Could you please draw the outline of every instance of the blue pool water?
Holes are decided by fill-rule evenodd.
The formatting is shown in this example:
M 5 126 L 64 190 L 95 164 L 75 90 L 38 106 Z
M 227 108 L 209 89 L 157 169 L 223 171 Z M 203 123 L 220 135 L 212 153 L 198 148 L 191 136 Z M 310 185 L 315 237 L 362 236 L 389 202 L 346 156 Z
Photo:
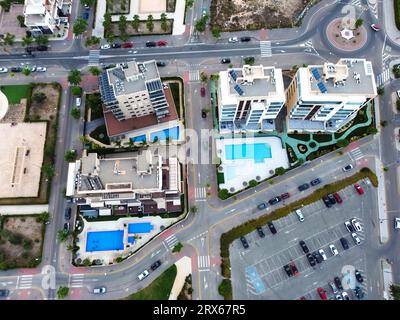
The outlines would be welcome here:
M 167 138 L 171 138 L 173 140 L 179 140 L 179 126 L 171 128 L 170 128 L 155 132 L 151 133 L 150 136 L 151 141 L 154 141 L 155 137 L 157 137 L 159 141 L 163 141 L 167 139 Z
M 263 162 L 265 158 L 272 158 L 271 148 L 268 143 L 255 143 L 253 144 L 235 144 L 225 145 L 225 152 L 227 160 L 248 159 L 253 159 L 257 163 Z
M 135 242 L 134 236 L 128 236 L 128 243 L 130 244 L 134 244 Z
M 152 223 L 132 223 L 128 224 L 128 232 L 129 234 L 138 233 L 149 233 L 153 229 L 153 225 L 150 224 Z
M 146 135 L 144 135 L 146 134 L 130 138 L 131 141 L 134 142 L 146 142 Z
M 87 233 L 86 250 L 88 252 L 100 251 L 119 250 L 124 250 L 124 245 L 123 241 L 124 231 L 122 230 L 114 230 L 112 231 L 107 231 L 89 232 Z

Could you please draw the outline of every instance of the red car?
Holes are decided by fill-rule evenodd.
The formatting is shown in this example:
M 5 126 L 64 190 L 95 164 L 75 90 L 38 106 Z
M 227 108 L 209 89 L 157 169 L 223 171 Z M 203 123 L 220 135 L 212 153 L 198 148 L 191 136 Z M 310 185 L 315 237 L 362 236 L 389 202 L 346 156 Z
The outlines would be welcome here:
M 298 276 L 300 274 L 294 262 L 291 262 L 289 265 L 294 276 Z
M 362 188 L 359 184 L 354 184 L 354 187 L 356 190 L 360 195 L 364 194 L 364 192 Z
M 126 42 L 122 44 L 121 47 L 124 48 L 132 48 L 133 47 L 133 43 L 131 42 Z
M 337 203 L 341 204 L 343 201 L 339 194 L 338 193 L 334 193 L 333 195 Z
M 327 300 L 326 292 L 327 291 L 322 288 L 317 288 L 317 291 L 320 296 L 322 300 Z
M 290 197 L 290 193 L 287 192 L 287 193 L 282 194 L 281 196 L 282 200 L 288 199 Z
M 159 40 L 157 43 L 158 46 L 166 46 L 167 45 L 167 41 L 163 40 Z
M 205 88 L 203 87 L 201 87 L 201 96 L 204 97 L 205 97 Z

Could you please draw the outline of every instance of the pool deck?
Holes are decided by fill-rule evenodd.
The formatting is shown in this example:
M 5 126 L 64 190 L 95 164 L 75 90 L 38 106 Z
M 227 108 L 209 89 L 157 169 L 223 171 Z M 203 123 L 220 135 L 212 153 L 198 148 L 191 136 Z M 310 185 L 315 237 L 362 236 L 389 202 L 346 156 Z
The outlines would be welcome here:
M 225 182 L 219 186 L 222 189 L 226 189 L 232 193 L 245 189 L 248 185 L 244 185 L 244 182 L 248 183 L 251 180 L 261 181 L 268 178 L 274 174 L 276 168 L 281 167 L 286 169 L 289 168 L 289 162 L 286 150 L 282 145 L 281 138 L 270 136 L 272 137 L 254 137 L 219 139 L 216 140 L 217 150 L 217 155 L 221 160 L 222 171 L 218 171 L 224 173 L 224 178 Z M 244 159 L 226 160 L 225 146 L 232 144 L 255 144 L 258 143 L 265 143 L 270 145 L 272 158 L 264 158 L 264 162 L 255 162 L 254 159 Z
M 77 258 L 80 258 L 82 261 L 87 258 L 91 260 L 100 259 L 104 265 L 115 263 L 115 259 L 118 257 L 126 257 L 146 243 L 157 234 L 161 232 L 161 226 L 167 227 L 177 221 L 177 218 L 172 218 L 164 219 L 158 216 L 148 217 L 138 218 L 134 217 L 122 218 L 112 221 L 99 221 L 91 222 L 84 219 L 84 227 L 81 233 L 77 237 L 77 244 L 80 248 L 77 254 Z M 125 249 L 121 250 L 98 251 L 88 252 L 86 250 L 87 235 L 91 232 L 106 231 L 114 231 L 116 230 L 124 230 L 123 242 Z M 134 223 L 148 223 L 152 224 L 153 228 L 150 233 L 128 233 L 128 225 Z M 132 245 L 128 243 L 128 238 L 128 237 L 135 236 L 135 243 Z

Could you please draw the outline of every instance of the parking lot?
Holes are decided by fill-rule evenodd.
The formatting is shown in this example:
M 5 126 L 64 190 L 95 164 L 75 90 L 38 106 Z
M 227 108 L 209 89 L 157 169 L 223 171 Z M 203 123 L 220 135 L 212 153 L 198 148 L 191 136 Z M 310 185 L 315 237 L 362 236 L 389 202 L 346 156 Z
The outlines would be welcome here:
M 378 268 L 378 261 L 374 260 L 373 253 L 377 245 L 377 199 L 376 190 L 370 185 L 369 181 L 361 181 L 360 184 L 365 191 L 364 195 L 359 195 L 352 185 L 338 192 L 344 202 L 340 204 L 336 203 L 331 208 L 327 208 L 322 200 L 301 208 L 305 221 L 301 223 L 295 213 L 273 222 L 278 233 L 273 235 L 267 226 L 262 226 L 266 237 L 262 238 L 255 232 L 245 235 L 250 247 L 245 250 L 239 239 L 233 243 L 230 249 L 233 291 L 234 299 L 298 299 L 302 297 L 309 299 L 320 299 L 316 289 L 320 287 L 326 290 L 327 298 L 334 299 L 334 294 L 327 284 L 339 275 L 344 290 L 348 293 L 350 299 L 357 299 L 353 290 L 357 285 L 363 289 L 364 299 L 380 299 L 379 285 L 376 281 L 368 283 L 368 275 L 372 272 L 376 276 Z M 323 249 L 328 259 L 312 267 L 299 244 L 300 239 L 305 241 L 310 253 Z M 357 246 L 343 223 L 355 217 L 360 223 L 363 230 L 356 233 L 362 242 Z M 297 276 L 289 277 L 282 266 L 294 261 L 299 272 Z M 354 275 L 355 268 L 360 271 L 364 279 L 362 283 L 357 282 Z M 330 243 L 334 245 L 340 253 L 334 257 L 329 247 Z M 350 247 L 345 251 L 340 241 L 343 236 L 347 241 Z

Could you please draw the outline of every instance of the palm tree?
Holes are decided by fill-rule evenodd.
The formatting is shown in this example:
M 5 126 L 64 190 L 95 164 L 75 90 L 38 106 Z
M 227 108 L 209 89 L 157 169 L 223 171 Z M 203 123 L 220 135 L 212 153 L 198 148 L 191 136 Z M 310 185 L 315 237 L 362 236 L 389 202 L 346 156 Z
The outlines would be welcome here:
M 30 46 L 33 42 L 33 38 L 30 36 L 25 36 L 27 37 L 23 37 L 22 40 L 22 46 L 26 47 Z
M 5 36 L 4 36 L 2 40 L 4 45 L 7 46 L 13 46 L 15 43 L 15 35 L 11 34 L 7 32 Z

